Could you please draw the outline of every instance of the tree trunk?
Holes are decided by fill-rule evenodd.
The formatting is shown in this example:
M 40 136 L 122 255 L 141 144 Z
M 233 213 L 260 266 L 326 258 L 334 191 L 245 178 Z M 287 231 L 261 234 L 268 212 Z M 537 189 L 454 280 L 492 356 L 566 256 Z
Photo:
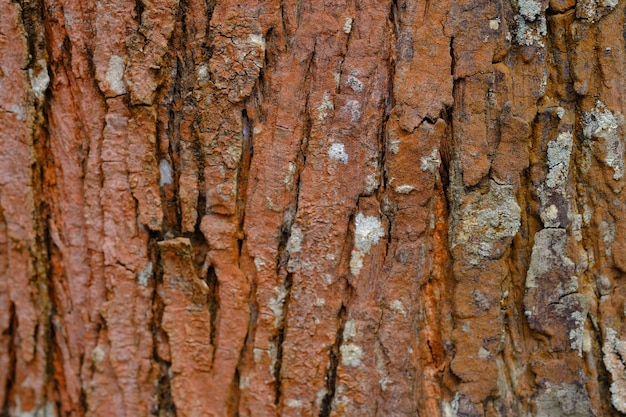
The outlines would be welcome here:
M 181 416 L 185 417 L 264 416 L 616 416 L 626 412 L 626 201 L 624 169 L 626 94 L 626 1 L 610 0 L 98 0 L 0 0 L 0 133 L 0 403 L 6 416 Z

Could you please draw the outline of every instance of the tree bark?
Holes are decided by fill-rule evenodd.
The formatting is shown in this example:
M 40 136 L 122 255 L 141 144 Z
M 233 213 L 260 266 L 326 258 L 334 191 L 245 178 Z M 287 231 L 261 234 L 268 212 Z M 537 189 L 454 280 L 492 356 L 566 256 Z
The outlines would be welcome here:
M 626 413 L 626 211 L 624 152 L 626 100 L 626 1 L 611 0 L 183 0 L 0 0 L 0 277 L 0 405 L 7 416 L 304 416 L 616 416 Z

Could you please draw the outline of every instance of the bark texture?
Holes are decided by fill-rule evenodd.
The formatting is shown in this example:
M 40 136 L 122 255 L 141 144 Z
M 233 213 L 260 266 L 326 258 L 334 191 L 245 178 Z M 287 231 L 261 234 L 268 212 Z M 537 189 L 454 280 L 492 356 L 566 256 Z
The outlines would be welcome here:
M 0 369 L 0 407 L 8 416 L 175 416 L 188 417 L 257 416 L 467 416 L 616 416 L 626 412 L 626 185 L 624 156 L 626 100 L 626 0 L 0 0 Z

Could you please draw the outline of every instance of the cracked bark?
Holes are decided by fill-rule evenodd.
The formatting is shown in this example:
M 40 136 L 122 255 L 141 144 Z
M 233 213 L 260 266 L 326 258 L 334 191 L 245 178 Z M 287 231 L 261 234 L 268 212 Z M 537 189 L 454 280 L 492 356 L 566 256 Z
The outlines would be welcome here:
M 626 337 L 624 322 L 626 260 L 625 135 L 626 2 L 604 0 L 416 1 L 184 0 L 130 1 L 0 0 L 0 128 L 4 145 L 0 158 L 0 401 L 4 416 L 444 416 L 614 416 L 626 413 Z

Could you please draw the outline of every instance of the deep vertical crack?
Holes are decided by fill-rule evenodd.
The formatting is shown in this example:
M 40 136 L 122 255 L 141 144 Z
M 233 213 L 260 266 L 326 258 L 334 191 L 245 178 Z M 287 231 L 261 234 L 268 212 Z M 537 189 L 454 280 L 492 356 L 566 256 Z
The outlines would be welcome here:
M 332 404 L 336 391 L 337 373 L 340 357 L 340 349 L 343 342 L 343 336 L 346 319 L 346 307 L 343 303 L 338 315 L 338 323 L 337 332 L 334 345 L 329 349 L 329 365 L 326 377 L 326 394 L 321 404 L 319 417 L 329 417 L 332 411 Z

